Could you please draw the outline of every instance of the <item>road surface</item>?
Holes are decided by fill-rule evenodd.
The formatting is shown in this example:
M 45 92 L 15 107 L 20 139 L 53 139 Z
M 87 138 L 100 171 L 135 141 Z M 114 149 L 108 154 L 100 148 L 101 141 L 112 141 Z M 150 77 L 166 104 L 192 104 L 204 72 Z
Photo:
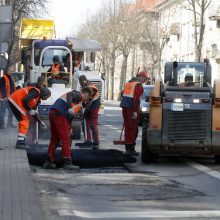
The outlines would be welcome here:
M 53 171 L 49 171 L 33 166 L 32 168 L 38 192 L 40 194 L 41 202 L 46 219 L 60 220 L 97 219 L 129 219 L 133 220 L 140 219 L 220 219 L 220 165 L 214 164 L 213 158 L 160 158 L 156 163 L 150 164 L 142 164 L 139 157 L 137 157 L 138 162 L 134 164 L 129 164 L 125 167 L 96 169 L 81 169 L 80 173 L 69 173 L 60 169 Z M 108 148 L 123 149 L 123 146 L 113 146 L 112 140 L 119 137 L 122 124 L 121 109 L 114 104 L 108 104 L 105 111 L 105 115 L 101 116 L 99 121 L 100 125 L 101 148 Z M 140 129 L 137 145 L 137 150 L 140 151 L 141 137 L 141 131 Z

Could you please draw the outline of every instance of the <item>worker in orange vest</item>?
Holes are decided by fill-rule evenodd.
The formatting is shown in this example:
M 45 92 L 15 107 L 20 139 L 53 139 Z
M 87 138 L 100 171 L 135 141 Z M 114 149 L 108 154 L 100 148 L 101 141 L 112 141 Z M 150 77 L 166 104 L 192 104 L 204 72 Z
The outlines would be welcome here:
M 47 169 L 55 169 L 56 165 L 54 164 L 56 149 L 56 143 L 61 142 L 63 160 L 64 164 L 62 168 L 67 169 L 75 170 L 79 167 L 72 165 L 71 154 L 71 116 L 75 115 L 81 108 L 83 101 L 87 101 L 91 96 L 91 89 L 87 87 L 84 87 L 81 92 L 74 90 L 65 94 L 55 101 L 53 105 L 50 110 L 49 117 L 50 124 L 51 136 L 50 142 L 48 150 L 48 158 L 44 163 L 43 167 Z
M 4 75 L 4 76 L 0 78 L 0 128 L 12 127 L 16 127 L 13 124 L 13 114 L 8 104 L 7 99 L 12 93 L 16 90 L 14 82 L 11 74 L 14 70 L 14 68 L 13 67 L 9 67 L 7 71 Z M 7 126 L 5 126 L 4 120 L 6 109 L 8 109 L 8 113 Z
M 52 85 L 53 79 L 60 79 L 64 78 L 61 76 L 63 75 L 59 73 L 61 72 L 65 72 L 64 66 L 60 63 L 60 60 L 58 55 L 55 55 L 53 58 L 53 63 L 51 67 L 48 71 L 48 85 Z
M 25 149 L 26 149 L 26 145 L 25 140 L 29 127 L 29 120 L 27 115 L 28 113 L 32 116 L 35 116 L 37 113 L 36 107 L 40 102 L 40 100 L 45 100 L 51 96 L 51 93 L 49 89 L 45 88 L 38 89 L 34 87 L 29 86 L 29 87 L 19 89 L 19 90 L 15 91 L 12 95 L 8 97 L 9 104 L 11 108 L 13 113 L 18 121 L 18 131 L 19 129 L 18 137 L 16 145 L 16 148 Z
M 138 152 L 135 151 L 136 140 L 138 133 L 139 112 L 140 106 L 140 97 L 142 96 L 143 92 L 143 88 L 142 84 L 146 82 L 147 78 L 149 77 L 149 73 L 144 71 L 142 71 L 138 73 L 136 77 L 132 78 L 133 79 L 128 82 L 127 82 L 123 91 L 122 92 L 122 97 L 120 105 L 122 108 L 122 112 L 124 121 L 125 131 L 125 143 L 126 153 L 130 155 L 138 155 Z
M 92 90 L 92 98 L 90 102 L 89 103 L 85 103 L 85 109 L 84 116 L 86 123 L 86 138 L 87 138 L 84 143 L 77 143 L 78 146 L 92 146 L 92 150 L 93 148 L 95 150 L 99 148 L 99 141 L 98 122 L 98 115 L 101 103 L 100 97 L 98 89 L 95 84 L 91 83 L 86 77 L 85 75 L 81 75 L 79 78 L 79 81 L 82 88 L 83 88 L 86 86 L 90 87 Z

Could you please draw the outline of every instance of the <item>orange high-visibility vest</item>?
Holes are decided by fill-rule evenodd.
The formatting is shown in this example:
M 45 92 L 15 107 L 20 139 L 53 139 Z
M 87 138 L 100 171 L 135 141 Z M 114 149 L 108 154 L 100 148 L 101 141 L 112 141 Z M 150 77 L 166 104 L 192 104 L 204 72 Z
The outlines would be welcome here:
M 78 102 L 80 103 L 76 103 L 72 102 L 71 107 L 73 109 L 74 113 L 78 113 L 82 106 L 82 101 Z M 67 101 L 67 93 L 63 95 L 60 97 L 60 98 L 64 100 L 66 103 Z
M 136 85 L 140 83 L 138 82 L 129 82 L 125 84 L 125 86 L 122 96 L 132 98 L 134 97 L 135 89 Z
M 9 97 L 11 93 L 10 87 L 10 83 L 9 79 L 7 75 L 4 75 L 3 77 L 5 81 L 5 84 L 6 96 Z M 0 92 L 0 98 L 3 98 L 2 94 Z
M 9 97 L 11 92 L 10 91 L 10 83 L 9 79 L 7 75 L 2 76 L 4 77 L 5 81 L 6 93 L 7 97 Z
M 59 64 L 55 66 L 55 64 L 53 64 L 52 67 L 52 71 L 51 71 L 53 76 L 54 73 L 56 73 L 60 71 L 60 64 Z
M 96 93 L 94 97 L 92 97 L 94 101 L 95 100 L 99 98 L 99 92 L 97 86 L 95 84 L 91 84 L 88 86 L 92 89 L 96 90 Z
M 74 112 L 74 113 L 78 113 L 82 106 L 82 102 L 81 102 L 77 104 L 76 103 L 72 103 L 72 108 Z
M 31 89 L 35 89 L 39 94 L 39 96 L 38 97 L 34 99 L 29 102 L 29 105 L 31 108 L 32 109 L 36 107 L 39 101 L 40 97 L 40 90 L 35 87 L 27 86 L 29 87 L 23 88 L 22 88 L 16 91 L 9 96 L 8 99 L 23 115 L 26 115 L 28 110 L 23 106 L 23 102 L 22 101 L 24 97 L 28 94 Z

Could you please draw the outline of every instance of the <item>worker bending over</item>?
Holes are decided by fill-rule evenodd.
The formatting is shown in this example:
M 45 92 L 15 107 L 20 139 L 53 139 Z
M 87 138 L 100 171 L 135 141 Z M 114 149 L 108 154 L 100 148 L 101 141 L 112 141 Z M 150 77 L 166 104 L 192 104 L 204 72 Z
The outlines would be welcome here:
M 143 88 L 142 83 L 146 82 L 147 78 L 149 74 L 143 71 L 138 73 L 136 77 L 133 77 L 130 81 L 126 83 L 124 90 L 122 92 L 122 97 L 120 105 L 121 108 L 122 106 L 122 112 L 124 121 L 125 131 L 125 145 L 126 153 L 130 155 L 138 155 L 138 152 L 135 151 L 136 140 L 138 133 L 139 112 L 140 106 L 140 97 L 142 96 L 143 92 Z
M 90 87 L 92 91 L 92 98 L 90 102 L 86 103 L 84 103 L 85 109 L 84 113 L 84 117 L 86 122 L 86 126 L 87 140 L 85 141 L 86 142 L 79 145 L 81 146 L 92 146 L 94 150 L 99 148 L 99 141 L 98 122 L 98 115 L 101 103 L 101 102 L 98 89 L 95 84 L 93 84 L 87 79 L 85 75 L 81 75 L 79 78 L 79 81 L 82 88 L 83 88 L 86 86 Z
M 18 131 L 19 129 L 18 139 L 16 144 L 16 148 L 25 149 L 26 149 L 26 145 L 25 140 L 29 127 L 29 125 L 28 112 L 31 116 L 35 116 L 37 113 L 37 109 L 36 111 L 37 106 L 40 102 L 40 100 L 45 100 L 51 96 L 51 93 L 49 89 L 45 88 L 38 89 L 35 87 L 28 86 L 30 87 L 22 88 L 16 91 L 8 98 L 9 104 L 11 108 L 13 113 L 18 121 Z
M 71 135 L 71 119 L 70 121 L 71 116 L 77 113 L 81 108 L 83 100 L 84 102 L 91 98 L 91 89 L 88 87 L 84 87 L 81 92 L 74 90 L 62 96 L 58 99 L 56 101 L 51 108 L 49 115 L 50 126 L 51 136 L 50 142 L 48 150 L 48 160 L 45 161 L 43 167 L 47 169 L 53 169 L 57 167 L 54 163 L 56 149 L 56 145 L 60 140 L 62 148 L 62 153 L 64 164 L 64 169 L 78 169 L 78 167 L 72 165 L 71 154 L 71 140 L 70 142 Z

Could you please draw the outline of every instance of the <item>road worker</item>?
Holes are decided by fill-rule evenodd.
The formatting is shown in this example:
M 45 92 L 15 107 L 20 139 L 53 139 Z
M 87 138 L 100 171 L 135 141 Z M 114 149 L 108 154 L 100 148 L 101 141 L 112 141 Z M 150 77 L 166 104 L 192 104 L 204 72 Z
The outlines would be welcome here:
M 81 108 L 83 101 L 87 101 L 91 96 L 91 89 L 88 87 L 84 87 L 81 92 L 74 90 L 62 96 L 58 99 L 56 101 L 51 108 L 49 115 L 50 127 L 51 133 L 51 137 L 49 146 L 48 151 L 48 158 L 44 163 L 43 167 L 47 169 L 53 169 L 57 167 L 54 162 L 56 150 L 56 146 L 59 141 L 61 142 L 63 160 L 64 164 L 64 169 L 69 169 L 74 170 L 79 168 L 72 165 L 71 154 L 71 140 L 70 142 L 71 134 L 71 119 L 70 121 L 71 116 L 77 113 Z
M 90 87 L 92 90 L 92 100 L 88 103 L 83 103 L 85 104 L 85 108 L 84 117 L 86 122 L 86 126 L 87 140 L 85 140 L 85 142 L 81 144 L 78 144 L 78 146 L 92 146 L 92 147 L 94 150 L 99 148 L 99 141 L 98 122 L 98 113 L 100 108 L 101 102 L 98 89 L 95 84 L 93 84 L 87 79 L 85 75 L 81 75 L 79 78 L 79 81 L 82 88 L 83 88 L 86 86 Z
M 14 68 L 13 67 L 9 67 L 4 76 L 0 78 L 0 128 L 12 127 L 16 127 L 13 124 L 13 114 L 9 106 L 7 99 L 16 89 L 13 79 L 11 75 L 14 70 Z M 4 120 L 6 109 L 8 109 L 8 114 L 7 125 L 5 126 Z
M 120 105 L 122 108 L 122 112 L 124 121 L 125 131 L 125 145 L 126 153 L 130 155 L 138 155 L 138 152 L 135 151 L 136 140 L 138 133 L 139 112 L 140 104 L 140 97 L 142 96 L 143 92 L 143 88 L 142 84 L 146 82 L 147 78 L 149 77 L 149 73 L 144 71 L 141 71 L 134 77 L 128 82 L 127 82 L 123 91 L 122 92 L 122 96 Z
M 19 89 L 19 90 L 15 91 L 12 95 L 8 97 L 9 104 L 11 108 L 13 113 L 18 121 L 18 128 L 19 132 L 17 141 L 16 146 L 16 148 L 25 149 L 26 149 L 26 144 L 25 139 L 29 128 L 29 124 L 28 113 L 32 116 L 35 116 L 37 113 L 36 108 L 37 106 L 40 102 L 40 100 L 45 100 L 51 96 L 51 93 L 49 89 L 45 88 L 38 89 L 34 87 L 29 86 L 29 87 Z
M 51 67 L 48 71 L 48 85 L 51 86 L 54 79 L 60 79 L 64 78 L 62 76 L 62 72 L 65 72 L 64 66 L 60 63 L 60 60 L 58 55 L 55 55 L 53 58 L 53 63 Z

